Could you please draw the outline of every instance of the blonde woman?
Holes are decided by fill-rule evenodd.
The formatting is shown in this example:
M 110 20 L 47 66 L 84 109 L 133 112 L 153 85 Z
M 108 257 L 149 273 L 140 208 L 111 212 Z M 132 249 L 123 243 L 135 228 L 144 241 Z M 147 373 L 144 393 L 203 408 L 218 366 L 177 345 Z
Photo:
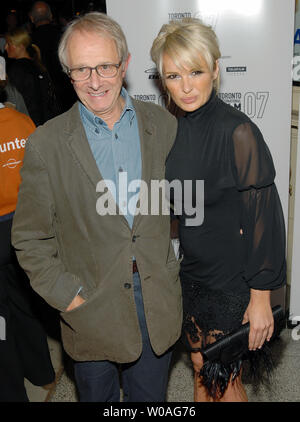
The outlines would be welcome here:
M 220 74 L 219 65 L 220 52 L 217 39 L 213 30 L 196 19 L 186 19 L 163 25 L 151 49 L 152 59 L 156 64 L 164 86 L 168 94 L 185 115 L 179 118 L 177 137 L 166 163 L 166 177 L 170 182 L 178 178 L 182 183 L 186 180 L 204 180 L 204 222 L 197 226 L 187 226 L 185 208 L 179 217 L 179 235 L 183 256 L 180 273 L 182 282 L 184 313 L 183 333 L 193 351 L 191 357 L 195 371 L 195 401 L 247 401 L 247 396 L 241 381 L 241 360 L 236 360 L 221 373 L 216 366 L 210 366 L 215 376 L 203 372 L 202 347 L 238 327 L 243 323 L 250 321 L 249 349 L 253 351 L 262 348 L 263 344 L 271 338 L 273 331 L 273 319 L 270 301 L 270 291 L 279 288 L 285 283 L 286 264 L 285 259 L 285 230 L 281 205 L 274 182 L 275 172 L 271 155 L 259 129 L 246 115 L 221 101 L 217 95 Z M 194 190 L 188 199 L 193 206 L 196 199 Z M 172 200 L 175 206 L 181 200 L 173 194 Z
M 6 34 L 6 42 L 5 49 L 9 58 L 11 59 L 7 71 L 9 80 L 17 89 L 22 95 L 31 118 L 37 126 L 58 114 L 60 110 L 57 101 L 56 96 L 52 82 L 46 69 L 43 65 L 41 61 L 39 48 L 32 44 L 30 35 L 24 28 L 18 28 Z

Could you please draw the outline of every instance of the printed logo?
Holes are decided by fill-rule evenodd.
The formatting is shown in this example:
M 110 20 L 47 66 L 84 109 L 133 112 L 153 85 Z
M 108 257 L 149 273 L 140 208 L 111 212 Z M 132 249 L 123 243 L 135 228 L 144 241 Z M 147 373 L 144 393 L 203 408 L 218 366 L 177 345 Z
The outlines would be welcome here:
M 205 23 L 205 24 L 209 25 L 214 29 L 216 28 L 219 13 L 217 12 L 213 13 L 211 12 L 207 13 L 203 11 L 200 11 L 196 10 L 198 11 L 180 12 L 170 12 L 168 13 L 168 17 L 169 21 L 176 21 L 181 20 L 185 18 L 191 18 L 193 17 L 199 19 Z
M 152 80 L 155 79 L 159 79 L 159 74 L 156 68 L 156 67 L 148 69 L 147 69 L 144 71 L 147 75 L 148 73 L 148 79 Z
M 218 95 L 221 100 L 246 114 L 251 118 L 263 118 L 267 105 L 269 98 L 270 93 L 266 91 L 261 91 L 259 92 L 246 92 L 243 96 L 241 92 L 225 93 L 219 93 Z
M 215 31 L 219 17 L 219 12 L 216 10 L 211 10 L 206 12 L 204 11 L 198 11 L 194 13 L 193 17 L 200 19 L 203 22 L 207 25 L 211 26 Z
M 297 55 L 293 57 L 292 64 L 292 77 L 293 81 L 300 81 L 300 56 L 298 55 Z
M 226 68 L 226 72 L 233 76 L 243 76 L 245 75 L 247 71 L 247 67 L 245 66 L 229 66 L 227 67 Z
M 171 21 L 180 20 L 184 18 L 191 18 L 192 16 L 193 15 L 189 12 L 170 12 L 172 13 L 168 13 L 169 20 Z
M 136 94 L 132 96 L 137 100 L 143 101 L 146 102 L 152 102 L 156 103 L 156 95 L 154 94 Z
M 294 316 L 292 319 L 292 324 L 297 326 L 292 330 L 292 339 L 296 341 L 300 340 L 300 324 L 296 325 L 299 321 L 300 323 L 300 316 Z
M 99 216 L 112 215 L 118 215 L 118 211 L 116 203 L 117 193 L 118 191 L 118 199 L 119 209 L 123 215 L 170 215 L 170 205 L 171 197 L 173 197 L 173 211 L 175 215 L 185 215 L 185 226 L 198 226 L 202 224 L 204 219 L 204 180 L 186 180 L 182 183 L 178 180 L 174 180 L 170 182 L 166 180 L 152 180 L 148 185 L 144 180 L 136 179 L 128 183 L 127 172 L 120 172 L 118 180 L 118 186 L 114 181 L 107 179 L 99 181 L 96 187 L 96 192 L 102 193 L 96 203 L 96 210 Z
M 25 148 L 26 143 L 27 139 L 21 139 L 15 138 L 15 140 L 2 143 L 1 145 L 0 143 L 0 153 L 4 153 L 8 152 L 12 150 Z
M 7 167 L 11 169 L 15 168 L 16 166 L 23 162 L 21 160 L 17 161 L 13 158 L 12 158 L 8 160 L 6 164 L 3 164 L 2 168 L 3 167 Z
M 224 101 L 226 103 L 241 111 L 242 109 L 242 95 L 240 92 L 230 93 L 221 93 L 221 91 L 218 95 L 220 99 Z

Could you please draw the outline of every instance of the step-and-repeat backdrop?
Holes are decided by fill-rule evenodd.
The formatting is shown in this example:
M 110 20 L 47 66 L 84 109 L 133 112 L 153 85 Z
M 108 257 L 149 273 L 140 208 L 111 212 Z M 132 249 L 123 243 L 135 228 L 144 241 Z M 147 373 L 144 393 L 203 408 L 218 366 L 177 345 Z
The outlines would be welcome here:
M 134 98 L 153 102 L 161 105 L 165 105 L 165 97 L 158 87 L 157 80 L 158 76 L 150 55 L 150 50 L 153 40 L 164 23 L 185 17 L 197 17 L 213 27 L 218 37 L 222 56 L 220 61 L 221 77 L 220 98 L 232 106 L 244 112 L 259 126 L 272 153 L 277 173 L 276 182 L 281 199 L 287 225 L 288 219 L 288 201 L 291 121 L 292 72 L 294 33 L 295 1 L 289 0 L 150 0 L 106 0 L 108 14 L 120 23 L 125 33 L 132 57 L 126 79 L 128 91 Z M 292 293 L 298 296 L 297 305 L 294 300 L 290 313 L 300 316 L 300 287 Z

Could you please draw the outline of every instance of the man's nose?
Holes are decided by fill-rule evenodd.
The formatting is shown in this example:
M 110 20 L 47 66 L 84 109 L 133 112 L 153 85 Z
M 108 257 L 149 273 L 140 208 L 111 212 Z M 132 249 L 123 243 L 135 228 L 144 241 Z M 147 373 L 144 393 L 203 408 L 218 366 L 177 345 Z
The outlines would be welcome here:
M 91 75 L 89 79 L 89 83 L 90 85 L 93 89 L 97 89 L 98 87 L 102 85 L 102 79 L 103 79 L 96 71 L 96 69 L 92 69 L 91 71 Z

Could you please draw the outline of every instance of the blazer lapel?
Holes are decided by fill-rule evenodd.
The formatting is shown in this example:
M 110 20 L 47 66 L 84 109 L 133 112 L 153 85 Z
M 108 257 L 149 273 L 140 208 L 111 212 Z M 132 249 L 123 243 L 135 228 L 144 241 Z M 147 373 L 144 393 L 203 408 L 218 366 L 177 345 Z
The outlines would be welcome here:
M 96 187 L 99 181 L 104 179 L 103 178 L 99 170 L 89 145 L 83 125 L 81 121 L 78 104 L 77 101 L 70 111 L 70 117 L 66 127 L 67 137 L 67 142 L 74 158 L 82 168 L 86 174 L 88 178 L 92 183 L 95 187 L 95 195 L 96 193 Z
M 142 171 L 142 179 L 147 185 L 149 191 L 150 189 L 152 162 L 153 140 L 156 130 L 151 113 L 143 111 L 141 104 L 132 99 L 134 105 L 138 121 L 139 133 L 141 149 Z M 141 218 L 141 213 L 135 216 L 133 224 L 133 228 L 137 228 L 136 227 Z M 139 201 L 141 198 L 139 195 Z M 150 206 L 150 202 L 148 205 Z
M 104 192 L 97 193 L 96 188 L 98 183 L 103 180 L 102 174 L 99 170 L 91 150 L 89 144 L 81 119 L 79 111 L 78 102 L 70 109 L 69 119 L 66 125 L 66 138 L 73 157 L 82 168 L 88 178 L 93 185 L 95 190 L 95 198 L 101 196 Z M 125 224 L 129 227 L 125 217 L 120 210 L 118 204 L 116 204 L 116 212 L 122 219 Z M 114 201 L 113 196 L 111 196 L 111 200 Z
M 90 148 L 83 125 L 81 121 L 78 105 L 76 102 L 69 112 L 69 119 L 66 125 L 66 136 L 69 147 L 74 158 L 82 168 L 88 178 L 95 188 L 95 197 L 96 195 L 96 187 L 99 181 L 104 180 L 99 170 Z M 141 149 L 142 171 L 142 180 L 147 183 L 149 190 L 150 188 L 152 163 L 153 136 L 155 136 L 155 126 L 151 114 L 148 112 L 143 110 L 140 104 L 133 100 L 138 122 L 139 133 Z M 134 219 L 133 227 L 136 227 L 142 215 L 138 214 Z M 117 204 L 117 214 L 121 215 L 121 216 L 128 225 L 126 218 L 120 211 Z

